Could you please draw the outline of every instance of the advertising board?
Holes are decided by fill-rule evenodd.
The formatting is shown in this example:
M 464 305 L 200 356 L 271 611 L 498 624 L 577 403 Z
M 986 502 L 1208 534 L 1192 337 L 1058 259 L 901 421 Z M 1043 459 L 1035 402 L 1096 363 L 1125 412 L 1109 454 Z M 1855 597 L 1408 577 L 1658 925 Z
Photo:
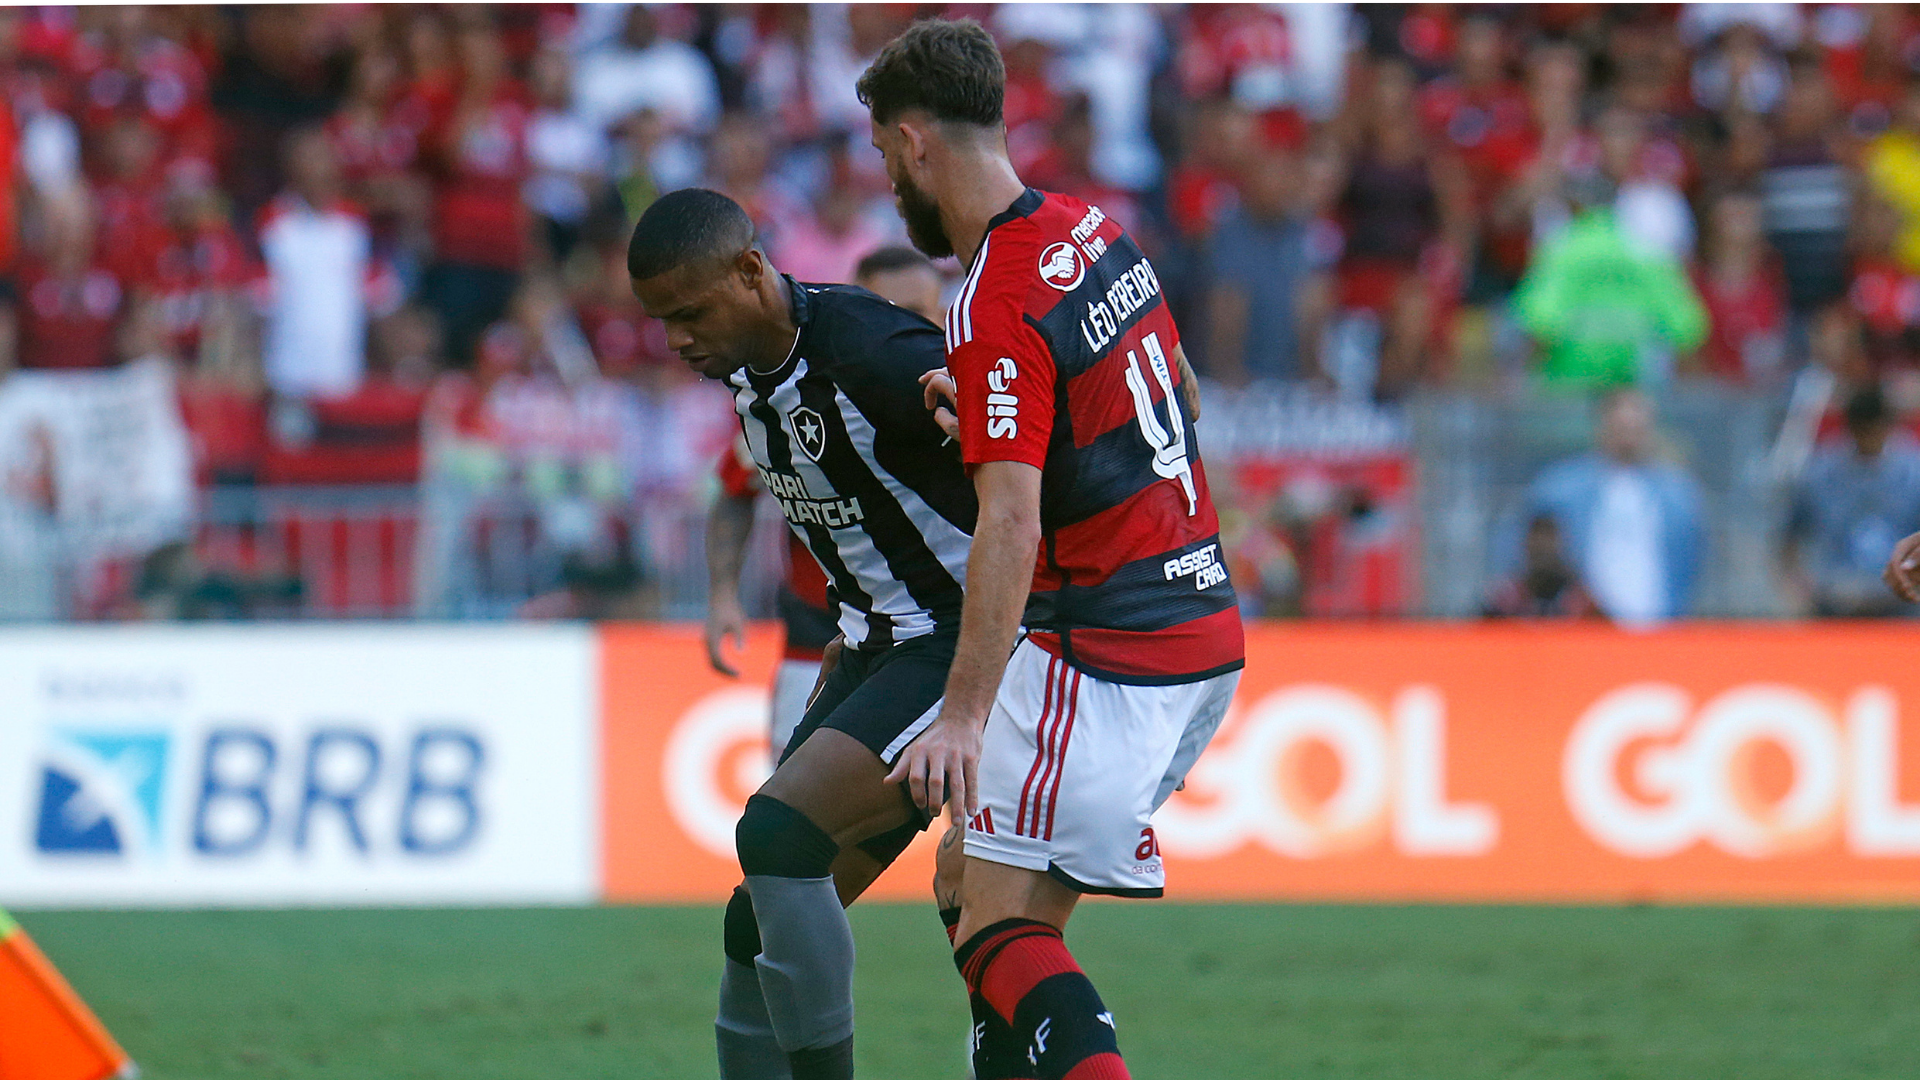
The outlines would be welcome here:
M 9 630 L 0 640 L 0 904 L 93 906 L 585 902 L 596 897 L 599 875 L 598 706 L 592 630 L 566 627 L 336 626 L 68 627 Z
M 1270 624 L 1249 626 L 1249 660 L 1233 713 L 1154 827 L 1168 863 L 1168 896 L 1179 899 L 1913 902 L 1920 897 L 1920 630 L 1903 626 L 1697 626 L 1637 635 L 1602 626 Z M 764 774 L 765 687 L 709 675 L 696 630 L 621 627 L 605 630 L 606 895 L 615 901 L 720 900 L 737 878 L 730 833 L 740 807 Z M 925 838 L 876 886 L 873 896 L 925 898 L 932 864 Z M 742 670 L 771 670 L 774 636 L 758 633 Z

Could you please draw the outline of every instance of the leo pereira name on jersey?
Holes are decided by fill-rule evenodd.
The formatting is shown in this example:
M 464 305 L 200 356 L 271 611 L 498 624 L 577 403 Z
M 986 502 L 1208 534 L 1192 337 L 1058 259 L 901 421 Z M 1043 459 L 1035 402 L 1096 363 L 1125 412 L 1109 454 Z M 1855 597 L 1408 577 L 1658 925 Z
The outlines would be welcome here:
M 935 324 L 855 286 L 806 284 L 786 278 L 799 337 L 786 361 L 769 373 L 743 367 L 728 378 L 749 451 L 769 494 L 822 566 L 840 610 L 839 626 L 849 645 L 872 649 L 958 625 L 970 536 L 978 512 L 974 489 L 960 462 L 959 448 L 942 432 L 923 403 L 919 377 L 946 363 L 944 336 Z

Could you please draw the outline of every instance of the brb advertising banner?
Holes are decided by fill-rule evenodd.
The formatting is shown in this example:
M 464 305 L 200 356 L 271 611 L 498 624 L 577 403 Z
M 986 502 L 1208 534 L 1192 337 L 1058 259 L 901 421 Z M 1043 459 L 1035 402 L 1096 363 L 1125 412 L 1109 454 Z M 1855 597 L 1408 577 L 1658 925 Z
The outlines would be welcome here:
M 1235 708 L 1207 754 L 1155 822 L 1174 899 L 1477 900 L 1920 901 L 1920 630 L 1904 626 L 1692 627 L 1639 636 L 1603 627 L 1271 625 L 1249 628 L 1249 660 Z M 736 880 L 730 832 L 745 798 L 765 775 L 765 687 L 708 675 L 696 631 L 612 627 L 603 632 L 606 815 L 605 888 L 609 900 L 719 900 Z M 931 846 L 923 839 L 875 888 L 876 897 L 927 897 Z M 771 670 L 774 639 L 757 636 L 745 671 Z
M 40 628 L 0 633 L 0 903 L 19 905 L 288 904 L 586 902 L 598 895 L 599 819 L 596 648 L 590 629 L 557 627 L 358 627 Z

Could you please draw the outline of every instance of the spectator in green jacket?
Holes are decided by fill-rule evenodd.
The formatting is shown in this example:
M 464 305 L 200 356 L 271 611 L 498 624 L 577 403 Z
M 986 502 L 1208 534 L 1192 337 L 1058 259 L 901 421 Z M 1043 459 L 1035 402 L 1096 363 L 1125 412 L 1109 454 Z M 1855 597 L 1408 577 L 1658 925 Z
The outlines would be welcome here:
M 1677 259 L 1637 244 L 1623 233 L 1610 206 L 1610 193 L 1599 188 L 1605 182 L 1589 177 L 1574 196 L 1581 208 L 1571 223 L 1538 251 L 1513 300 L 1519 324 L 1537 341 L 1543 360 L 1541 371 L 1548 384 L 1584 388 L 1604 388 L 1638 384 L 1665 369 L 1673 355 L 1689 352 L 1704 342 L 1708 328 L 1706 312 Z

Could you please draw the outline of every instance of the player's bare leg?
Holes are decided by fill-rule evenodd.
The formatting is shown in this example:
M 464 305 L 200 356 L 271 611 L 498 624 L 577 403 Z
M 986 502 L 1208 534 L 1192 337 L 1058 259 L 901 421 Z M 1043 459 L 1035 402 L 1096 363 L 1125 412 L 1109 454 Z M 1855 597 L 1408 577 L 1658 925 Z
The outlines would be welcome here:
M 1044 873 L 967 856 L 960 891 L 962 913 L 956 936 L 959 941 L 967 941 L 989 926 L 1010 919 L 1023 919 L 1045 923 L 1063 931 L 1081 895 Z
M 950 827 L 937 846 L 935 875 L 933 881 L 933 888 L 937 909 L 946 931 L 950 944 L 954 944 L 962 910 L 961 893 L 965 862 L 964 847 L 964 828 L 956 825 Z
M 729 960 L 722 990 L 722 1014 L 717 1028 L 724 1080 L 808 1080 L 851 1076 L 853 940 L 843 908 L 871 883 L 918 829 L 918 815 L 899 788 L 884 781 L 888 767 L 861 741 L 830 727 L 813 731 L 751 800 L 735 834 L 746 883 L 729 906 L 726 937 Z

